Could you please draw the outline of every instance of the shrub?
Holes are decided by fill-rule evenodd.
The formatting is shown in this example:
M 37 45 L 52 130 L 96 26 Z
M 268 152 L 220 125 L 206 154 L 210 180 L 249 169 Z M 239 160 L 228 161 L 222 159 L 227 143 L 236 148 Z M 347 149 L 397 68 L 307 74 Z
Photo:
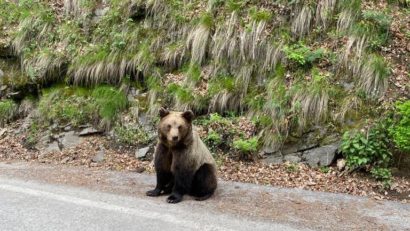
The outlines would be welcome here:
M 253 137 L 251 138 L 246 140 L 242 139 L 238 139 L 233 141 L 233 146 L 238 152 L 239 150 L 240 157 L 246 159 L 253 159 L 254 154 L 255 154 L 258 149 L 259 140 L 258 137 Z
M 211 131 L 208 131 L 208 135 L 207 136 L 204 140 L 206 144 L 210 146 L 215 147 L 219 146 L 222 142 L 222 139 L 221 135 L 213 130 L 209 130 Z
M 370 128 L 367 132 L 359 132 L 351 133 L 347 132 L 343 135 L 342 144 L 342 153 L 346 158 L 348 167 L 357 168 L 362 167 L 366 165 L 387 167 L 390 161 L 392 155 L 388 148 L 389 140 L 387 132 L 386 134 L 385 125 L 379 124 L 374 127 Z
M 390 169 L 387 168 L 375 167 L 371 169 L 371 173 L 374 178 L 383 182 L 385 188 L 386 188 L 390 187 L 391 183 L 392 175 Z
M 400 102 L 396 104 L 396 109 L 397 111 L 392 125 L 389 129 L 389 133 L 392 138 L 395 145 L 400 151 L 410 153 L 410 100 L 409 100 L 405 102 Z
M 284 48 L 284 52 L 288 60 L 300 66 L 304 66 L 311 65 L 321 59 L 325 56 L 325 50 L 321 48 L 314 50 L 307 46 L 302 43 L 297 43 L 299 44 L 294 44 L 289 46 L 285 46 Z
M 0 101 L 0 125 L 2 126 L 9 122 L 15 117 L 17 109 L 17 104 L 13 102 L 15 101 L 10 100 L 6 100 L 4 101 Z
M 131 145 L 139 145 L 146 144 L 150 141 L 148 135 L 141 127 L 132 128 L 118 125 L 114 127 L 114 132 L 116 136 L 116 141 L 122 144 Z
M 343 135 L 342 144 L 342 152 L 345 157 L 347 162 L 347 166 L 354 169 L 361 168 L 370 169 L 371 174 L 378 180 L 383 180 L 386 186 L 389 185 L 391 173 L 390 174 L 390 169 L 388 169 L 392 155 L 388 148 L 388 145 L 390 141 L 387 132 L 387 127 L 383 124 L 379 123 L 365 132 L 359 132 L 351 133 L 347 132 Z
M 40 121 L 44 124 L 50 124 L 54 123 L 62 125 L 70 124 L 75 127 L 88 123 L 91 121 L 95 121 L 95 112 L 96 110 L 92 100 L 88 96 L 88 90 L 81 88 L 59 87 L 55 87 L 43 91 L 43 95 L 40 99 L 39 105 L 39 109 L 41 116 Z

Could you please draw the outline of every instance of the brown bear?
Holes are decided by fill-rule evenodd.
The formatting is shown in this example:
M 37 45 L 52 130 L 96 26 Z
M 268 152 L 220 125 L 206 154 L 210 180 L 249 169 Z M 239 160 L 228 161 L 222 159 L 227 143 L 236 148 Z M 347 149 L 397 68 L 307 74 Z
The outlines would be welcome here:
M 178 112 L 169 111 L 161 107 L 160 112 L 160 120 L 158 128 L 158 134 L 159 138 L 156 148 L 154 161 L 157 179 L 157 183 L 155 189 L 147 192 L 147 196 L 158 196 L 162 194 L 171 194 L 167 199 L 167 203 L 177 203 L 182 201 L 183 195 L 187 194 L 193 196 L 198 200 L 205 200 L 212 196 L 217 186 L 216 167 L 215 161 L 210 152 L 200 138 L 192 124 L 194 115 L 192 111 Z

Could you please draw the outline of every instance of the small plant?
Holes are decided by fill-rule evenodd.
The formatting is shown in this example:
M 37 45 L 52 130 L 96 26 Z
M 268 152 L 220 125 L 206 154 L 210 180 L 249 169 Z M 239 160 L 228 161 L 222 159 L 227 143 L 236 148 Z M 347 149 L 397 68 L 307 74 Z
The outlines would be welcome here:
M 118 125 L 114 127 L 114 133 L 116 136 L 116 141 L 122 144 L 131 145 L 131 146 L 147 144 L 150 140 L 148 135 L 143 129 L 139 127 L 135 128 L 130 128 L 123 126 Z
M 221 135 L 214 131 L 215 130 L 212 130 L 208 131 L 207 137 L 203 140 L 205 141 L 207 145 L 215 147 L 218 146 L 222 143 L 222 139 Z
M 286 165 L 286 171 L 289 173 L 294 173 L 298 171 L 299 171 L 299 169 L 298 165 L 294 163 L 289 163 L 291 164 Z
M 388 188 L 391 186 L 392 174 L 390 169 L 389 168 L 373 167 L 370 172 L 373 177 L 378 180 L 382 182 L 383 182 L 383 184 L 384 188 Z
M 392 138 L 395 145 L 400 151 L 406 153 L 410 153 L 410 100 L 409 100 L 405 102 L 400 102 L 396 104 L 397 115 L 395 116 L 394 121 L 392 125 L 389 129 L 389 133 Z
M 376 166 L 381 166 L 386 167 L 389 163 L 392 155 L 388 148 L 389 140 L 384 125 L 380 124 L 375 125 L 377 126 L 371 128 L 365 133 L 361 132 L 357 132 L 352 134 L 347 132 L 343 135 L 342 144 L 342 153 L 346 158 L 348 167 L 356 168 L 363 167 L 367 165 Z
M 233 147 L 238 151 L 239 151 L 241 158 L 250 159 L 254 158 L 253 157 L 253 156 L 258 149 L 259 141 L 258 137 L 253 137 L 251 138 L 246 140 L 242 139 L 238 139 L 233 141 Z
M 6 100 L 4 101 L 0 101 L 0 125 L 4 126 L 3 125 L 11 121 L 16 115 L 17 109 L 17 104 L 13 102 L 15 101 L 10 100 Z
M 289 46 L 285 46 L 284 49 L 286 56 L 290 61 L 300 66 L 305 66 L 310 65 L 316 62 L 321 59 L 325 56 L 325 50 L 321 48 L 314 50 L 313 50 L 302 43 L 297 43 L 299 44 L 294 44 Z
M 330 168 L 326 166 L 322 166 L 319 168 L 320 172 L 321 172 L 326 174 L 330 172 Z

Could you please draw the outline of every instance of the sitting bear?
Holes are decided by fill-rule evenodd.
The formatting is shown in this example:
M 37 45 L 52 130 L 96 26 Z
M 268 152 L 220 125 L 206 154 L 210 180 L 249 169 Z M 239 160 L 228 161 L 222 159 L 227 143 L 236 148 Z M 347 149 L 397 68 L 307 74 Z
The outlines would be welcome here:
M 157 183 L 155 189 L 147 192 L 147 196 L 158 196 L 162 194 L 171 194 L 167 199 L 167 203 L 177 203 L 182 201 L 183 195 L 188 194 L 197 198 L 195 200 L 205 200 L 212 196 L 217 186 L 216 167 L 215 161 L 210 152 L 200 138 L 192 124 L 192 121 L 194 116 L 193 112 L 189 110 L 184 112 L 173 112 L 161 107 L 160 112 L 160 120 L 158 128 L 158 143 L 156 147 L 154 163 L 156 172 Z

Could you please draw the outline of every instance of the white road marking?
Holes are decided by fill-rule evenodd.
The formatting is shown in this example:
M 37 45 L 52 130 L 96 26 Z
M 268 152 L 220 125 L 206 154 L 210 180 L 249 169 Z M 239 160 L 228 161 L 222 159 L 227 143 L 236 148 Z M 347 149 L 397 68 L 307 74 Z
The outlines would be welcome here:
M 70 196 L 57 194 L 28 188 L 21 187 L 5 184 L 0 184 L 0 189 L 2 190 L 24 194 L 38 197 L 51 199 L 62 202 L 69 203 L 81 206 L 89 207 L 107 210 L 136 216 L 141 217 L 148 219 L 152 219 L 161 220 L 165 222 L 172 223 L 177 225 L 186 226 L 194 230 L 227 231 L 231 231 L 231 229 L 228 229 L 211 225 L 205 225 L 192 222 L 188 220 L 184 220 L 170 214 L 154 212 L 146 210 L 140 209 L 136 209 L 120 206 L 98 201 L 94 201 L 86 199 Z

